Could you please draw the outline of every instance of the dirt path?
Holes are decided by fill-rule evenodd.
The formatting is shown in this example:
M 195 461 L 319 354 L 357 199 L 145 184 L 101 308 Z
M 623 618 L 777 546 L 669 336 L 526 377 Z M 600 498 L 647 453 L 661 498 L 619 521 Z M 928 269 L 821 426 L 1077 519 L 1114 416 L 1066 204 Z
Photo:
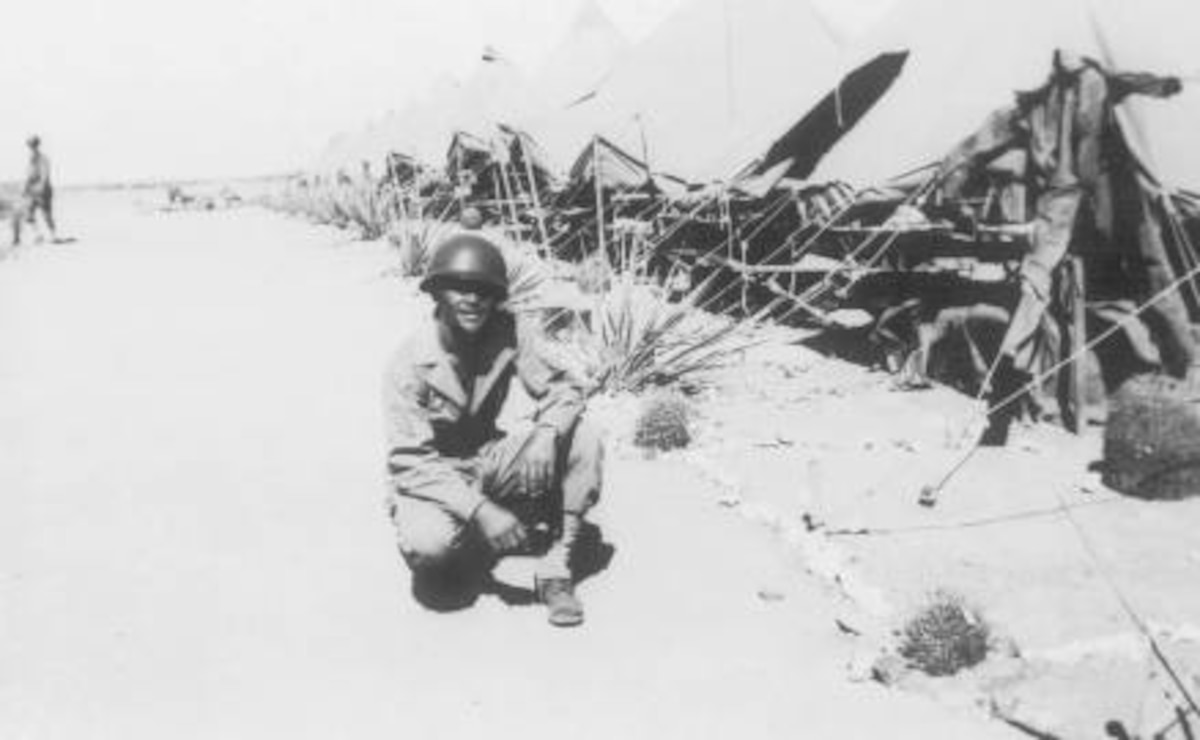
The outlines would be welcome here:
M 509 607 L 490 599 L 459 615 L 430 615 L 412 604 L 381 505 L 378 379 L 383 360 L 415 311 L 425 310 L 409 289 L 379 275 L 388 265 L 386 251 L 258 211 L 150 215 L 106 198 L 62 206 L 82 239 L 75 245 L 31 249 L 0 265 L 0 738 L 466 738 L 989 737 L 1008 733 L 910 697 L 845 682 L 846 646 L 838 641 L 818 588 L 794 573 L 779 546 L 756 527 L 713 506 L 700 478 L 680 464 L 614 459 L 602 519 L 617 550 L 611 568 L 584 586 L 590 621 L 581 631 L 552 631 L 537 608 Z

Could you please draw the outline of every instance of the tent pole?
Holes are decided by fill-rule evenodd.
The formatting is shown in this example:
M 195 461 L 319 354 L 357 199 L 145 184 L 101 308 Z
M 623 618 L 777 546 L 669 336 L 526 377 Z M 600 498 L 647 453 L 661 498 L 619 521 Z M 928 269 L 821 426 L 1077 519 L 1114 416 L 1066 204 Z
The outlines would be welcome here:
M 460 217 L 466 205 L 466 197 L 462 189 L 462 181 L 461 183 L 463 164 L 463 157 L 461 147 L 456 147 L 455 158 L 457 163 L 455 177 L 455 189 L 458 194 L 459 208 Z
M 594 135 L 592 145 L 592 156 L 593 176 L 597 216 L 597 226 L 598 250 L 601 257 L 607 261 L 607 253 L 605 239 L 604 212 L 598 144 L 599 137 Z
M 512 233 L 519 238 L 519 214 L 517 210 L 516 197 L 510 180 L 508 174 L 508 170 L 503 160 L 498 161 L 501 182 L 506 194 L 506 198 L 509 208 L 512 226 Z
M 735 256 L 735 250 L 738 250 L 739 246 L 735 233 L 732 209 L 732 199 L 730 193 L 726 189 L 720 202 L 721 204 L 722 217 L 726 224 L 727 230 L 726 246 L 728 258 L 732 260 L 738 260 L 742 264 L 748 264 L 745 246 L 741 245 L 740 254 Z M 741 303 L 743 311 L 748 314 L 749 282 L 744 273 L 738 271 L 738 278 L 741 283 Z
M 1077 358 L 1067 370 L 1064 396 L 1070 411 L 1064 416 L 1069 432 L 1079 435 L 1087 428 L 1086 392 L 1086 357 L 1082 355 L 1087 344 L 1086 327 L 1086 293 L 1084 263 L 1082 256 L 1068 256 L 1064 265 L 1069 276 L 1068 285 L 1068 340 L 1064 343 L 1067 356 Z
M 498 177 L 493 177 L 493 193 L 495 201 L 499 207 L 499 214 L 502 225 L 505 219 L 504 202 L 503 195 L 501 189 L 500 182 Z
M 518 133 L 517 139 L 529 182 L 529 188 L 535 210 L 537 223 L 541 242 L 539 250 L 542 256 L 547 256 L 548 242 L 548 236 L 538 190 L 538 185 L 525 141 L 522 135 Z

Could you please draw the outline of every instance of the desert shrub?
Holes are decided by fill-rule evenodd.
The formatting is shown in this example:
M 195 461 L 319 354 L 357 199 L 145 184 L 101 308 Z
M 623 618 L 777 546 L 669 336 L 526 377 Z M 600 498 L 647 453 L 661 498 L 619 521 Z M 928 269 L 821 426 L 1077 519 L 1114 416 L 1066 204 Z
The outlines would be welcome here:
M 991 637 L 991 628 L 981 615 L 959 595 L 945 591 L 937 591 L 929 596 L 927 602 L 901 627 L 898 653 L 913 667 L 931 676 L 948 676 L 976 665 L 984 660 L 988 653 Z
M 746 323 L 706 313 L 695 305 L 706 286 L 699 286 L 681 302 L 672 303 L 651 287 L 622 279 L 597 304 L 593 311 L 590 330 L 582 337 L 578 347 L 596 392 L 635 392 L 693 381 L 700 374 L 723 364 L 754 343 Z
M 387 232 L 388 222 L 386 203 L 371 182 L 360 182 L 343 186 L 336 191 L 335 202 L 339 222 L 346 226 L 357 229 L 361 238 L 365 240 L 372 240 L 380 238 Z
M 343 228 L 356 228 L 361 238 L 371 240 L 382 237 L 387 231 L 391 220 L 387 196 L 376 191 L 373 183 L 365 182 L 335 184 L 325 183 L 302 187 L 287 186 L 282 192 L 264 198 L 262 202 L 269 207 L 322 224 Z
M 665 451 L 687 447 L 692 439 L 690 429 L 691 407 L 685 399 L 675 394 L 659 394 L 644 399 L 639 415 L 636 421 L 634 443 L 641 448 Z
M 1131 379 L 1120 388 L 1111 401 L 1104 442 L 1104 482 L 1113 489 L 1136 497 L 1150 499 L 1177 499 L 1200 494 L 1200 394 L 1195 384 L 1155 375 L 1143 375 Z
M 392 225 L 388 232 L 388 240 L 397 251 L 400 265 L 400 273 L 407 277 L 418 277 L 425 273 L 434 248 L 450 231 L 453 227 L 443 222 L 432 220 L 405 220 Z

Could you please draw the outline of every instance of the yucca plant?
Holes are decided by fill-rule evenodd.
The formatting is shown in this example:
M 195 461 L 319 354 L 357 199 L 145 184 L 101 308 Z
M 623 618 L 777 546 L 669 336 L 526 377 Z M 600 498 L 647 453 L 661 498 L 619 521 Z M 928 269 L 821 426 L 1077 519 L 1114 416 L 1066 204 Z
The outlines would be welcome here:
M 757 342 L 748 331 L 749 323 L 708 314 L 696 306 L 708 286 L 707 281 L 698 286 L 680 302 L 672 303 L 649 286 L 623 278 L 598 303 L 593 313 L 591 331 L 585 336 L 580 348 L 597 392 L 638 392 L 651 387 L 667 386 L 691 380 L 699 374 L 725 364 L 734 356 Z
M 388 225 L 385 204 L 370 182 L 361 182 L 347 187 L 343 192 L 341 205 L 349 225 L 357 228 L 363 240 L 373 240 L 382 237 L 386 232 Z
M 388 240 L 398 251 L 401 275 L 408 277 L 417 277 L 425 273 L 433 248 L 451 228 L 450 224 L 425 218 L 424 220 L 405 220 L 394 223 L 388 233 Z

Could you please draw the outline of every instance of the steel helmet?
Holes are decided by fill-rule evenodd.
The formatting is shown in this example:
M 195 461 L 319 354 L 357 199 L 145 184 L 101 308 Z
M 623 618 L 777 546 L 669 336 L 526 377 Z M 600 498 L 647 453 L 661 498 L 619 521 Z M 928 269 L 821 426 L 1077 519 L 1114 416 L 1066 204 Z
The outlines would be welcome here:
M 493 289 L 502 297 L 506 297 L 508 290 L 507 267 L 499 248 L 490 240 L 476 233 L 461 233 L 448 238 L 436 248 L 420 288 L 427 292 L 434 292 L 450 281 L 466 281 L 483 284 Z

